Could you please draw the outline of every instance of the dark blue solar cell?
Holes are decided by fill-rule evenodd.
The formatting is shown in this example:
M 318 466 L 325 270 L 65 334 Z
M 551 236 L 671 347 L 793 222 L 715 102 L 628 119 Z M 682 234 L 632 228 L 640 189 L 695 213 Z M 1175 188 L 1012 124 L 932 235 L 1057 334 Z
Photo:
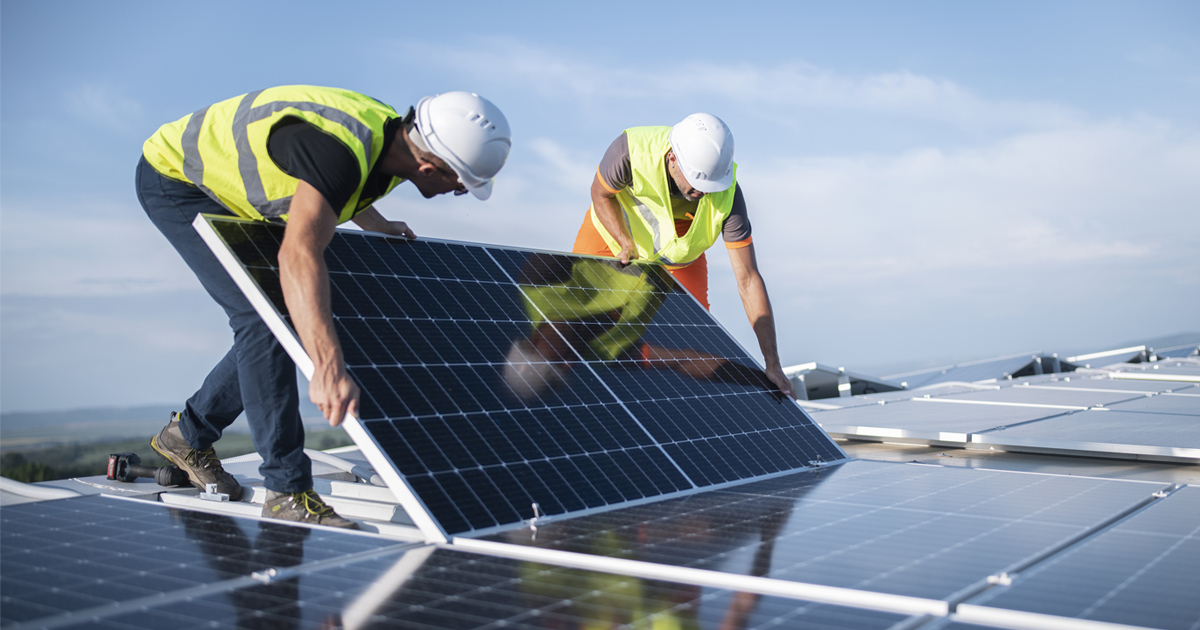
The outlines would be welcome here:
M 440 446 L 434 442 L 421 423 L 413 420 L 395 420 L 392 424 L 408 445 L 411 451 L 421 457 L 424 464 L 431 472 L 438 472 L 452 470 L 453 466 L 448 458 L 444 455 Z
M 544 514 L 559 514 L 569 511 L 563 503 L 574 499 L 567 496 L 558 494 L 556 486 L 553 490 L 550 484 L 556 481 L 552 479 L 543 479 L 530 464 L 521 463 L 509 466 L 509 471 L 534 502 L 538 504 L 540 512 Z
M 537 460 L 530 463 L 530 467 L 559 501 L 562 505 L 564 510 L 568 512 L 584 509 L 587 505 L 568 481 L 564 478 L 549 460 Z
M 626 493 L 611 476 L 614 471 L 606 471 L 592 458 L 585 456 L 574 458 L 571 461 L 602 498 L 605 503 L 611 504 L 633 499 L 640 496 L 631 492 Z M 621 481 L 623 486 L 628 481 L 622 477 Z
M 359 237 L 334 238 L 325 250 L 325 257 L 327 268 L 332 272 L 344 272 L 352 274 L 361 273 L 367 273 L 371 271 L 354 250 L 354 243 Z
M 427 473 L 428 469 L 423 464 L 424 458 L 414 450 L 395 428 L 393 421 L 384 420 L 373 422 L 367 422 L 367 427 L 392 462 L 403 475 L 417 475 Z
M 456 507 L 456 499 L 451 498 L 435 480 L 429 475 L 406 476 L 406 480 L 431 514 L 445 530 L 455 532 L 468 531 L 474 527 Z
M 505 466 L 492 466 L 482 469 L 482 473 L 486 475 L 492 484 L 506 501 L 517 513 L 519 521 L 534 517 L 532 505 L 535 501 L 528 490 L 517 479 L 509 468 Z
M 585 505 L 590 508 L 604 506 L 606 502 L 587 477 L 568 457 L 550 460 L 556 471 L 567 483 Z
M 446 495 L 454 498 L 456 508 L 468 521 L 473 529 L 480 529 L 493 526 L 499 524 L 495 516 L 488 508 L 473 488 L 465 482 L 458 471 L 434 473 L 433 477 L 442 488 Z
M 459 437 L 458 427 L 451 427 L 446 418 L 442 417 L 436 417 L 424 420 L 421 425 L 429 436 L 439 447 L 454 469 L 461 469 L 475 467 L 480 464 L 472 454 L 470 450 Z
M 367 366 L 372 364 L 367 357 L 366 353 L 360 348 L 352 332 L 347 329 L 346 322 L 356 322 L 361 324 L 361 320 L 346 318 L 334 318 L 334 326 L 339 338 L 339 341 L 342 347 L 344 360 L 347 365 L 352 367 L 359 366 Z
M 466 417 L 466 421 L 470 424 L 473 430 L 502 463 L 512 464 L 525 461 L 525 457 L 523 456 L 505 431 L 500 428 L 489 414 L 471 414 Z

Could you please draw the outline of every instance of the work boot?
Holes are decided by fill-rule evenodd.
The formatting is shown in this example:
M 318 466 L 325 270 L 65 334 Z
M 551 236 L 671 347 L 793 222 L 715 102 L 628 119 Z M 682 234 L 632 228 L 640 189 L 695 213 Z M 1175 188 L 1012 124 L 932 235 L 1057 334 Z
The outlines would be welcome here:
M 312 489 L 297 493 L 281 493 L 268 489 L 262 512 L 262 517 L 282 520 L 322 525 L 348 529 L 359 529 L 358 524 L 340 516 L 330 507 L 326 505 L 317 493 Z
M 183 436 L 179 423 L 179 413 L 172 412 L 168 425 L 156 436 L 152 437 L 150 444 L 155 451 L 187 473 L 192 485 L 202 490 L 206 490 L 207 484 L 216 484 L 217 493 L 228 494 L 231 501 L 237 501 L 242 496 L 242 488 L 234 477 L 223 470 L 220 460 L 211 446 L 203 450 L 192 449 Z

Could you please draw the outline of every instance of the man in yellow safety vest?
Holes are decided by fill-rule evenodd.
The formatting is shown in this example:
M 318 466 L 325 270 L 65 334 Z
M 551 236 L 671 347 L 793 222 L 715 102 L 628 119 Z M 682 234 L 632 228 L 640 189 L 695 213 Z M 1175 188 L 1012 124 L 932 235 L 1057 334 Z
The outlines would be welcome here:
M 360 391 L 347 372 L 331 316 L 329 279 L 323 256 L 338 224 L 352 220 L 365 230 L 415 238 L 406 222 L 386 220 L 371 204 L 407 180 L 427 198 L 450 192 L 488 198 L 493 177 L 507 161 L 512 137 L 505 117 L 494 104 L 470 92 L 450 92 L 423 99 L 405 115 L 370 97 L 346 90 L 311 86 L 283 86 L 261 90 L 213 104 L 159 128 L 145 143 L 136 174 L 139 200 L 151 220 L 177 250 L 213 298 L 225 309 L 234 333 L 234 346 L 151 443 L 159 453 L 188 472 L 192 484 L 203 489 L 209 483 L 236 501 L 243 489 L 223 468 L 211 445 L 244 410 L 262 463 L 259 469 L 268 491 L 262 516 L 348 528 L 358 525 L 334 513 L 313 490 L 311 463 L 305 453 L 293 362 L 190 224 L 201 213 L 233 215 L 256 220 L 287 222 L 278 256 L 283 295 L 293 325 L 316 368 L 308 392 L 333 427 L 348 413 L 356 414 Z
M 706 250 L 722 235 L 730 256 L 739 292 L 765 361 L 767 376 L 783 394 L 794 397 L 778 356 L 773 312 L 764 282 L 757 265 L 745 202 L 736 179 L 733 136 L 723 121 L 709 113 L 692 114 L 673 127 L 636 127 L 625 130 L 607 149 L 591 186 L 592 203 L 572 248 L 575 253 L 617 256 L 623 264 L 634 258 L 661 261 L 706 309 L 708 305 Z

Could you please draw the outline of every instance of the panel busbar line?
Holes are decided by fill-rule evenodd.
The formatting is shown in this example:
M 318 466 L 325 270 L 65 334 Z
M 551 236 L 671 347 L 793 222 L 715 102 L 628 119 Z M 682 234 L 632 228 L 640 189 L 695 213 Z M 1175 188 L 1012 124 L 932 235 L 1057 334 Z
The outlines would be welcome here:
M 349 423 L 351 435 L 377 467 L 384 461 L 396 471 L 384 477 L 398 494 L 412 493 L 407 509 L 417 504 L 433 517 L 429 523 L 413 518 L 431 538 L 500 528 L 540 516 L 567 514 L 775 474 L 844 459 L 845 455 L 794 403 L 780 399 L 751 358 L 659 265 L 620 266 L 602 259 L 425 240 L 411 241 L 355 231 L 338 231 L 327 249 L 332 312 L 349 372 L 361 386 L 360 418 Z M 207 216 L 212 234 L 235 263 L 226 265 L 247 293 L 258 293 L 257 306 L 290 351 L 300 348 L 288 325 L 276 262 L 283 226 Z

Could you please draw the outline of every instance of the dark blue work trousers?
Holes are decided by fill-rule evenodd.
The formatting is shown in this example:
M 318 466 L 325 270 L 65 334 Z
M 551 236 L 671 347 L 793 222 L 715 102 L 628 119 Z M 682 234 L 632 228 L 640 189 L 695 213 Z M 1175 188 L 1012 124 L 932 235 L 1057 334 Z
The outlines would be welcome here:
M 199 389 L 187 402 L 181 414 L 181 430 L 190 447 L 200 450 L 209 447 L 220 438 L 223 431 L 245 410 L 255 448 L 264 460 L 259 469 L 267 489 L 289 493 L 302 492 L 312 487 L 311 462 L 303 452 L 305 437 L 300 415 L 294 363 L 191 224 L 200 213 L 233 215 L 196 187 L 164 177 L 142 158 L 137 166 L 136 185 L 139 200 L 151 220 L 178 252 L 210 295 L 226 312 L 234 337 L 233 346 L 208 375 Z

